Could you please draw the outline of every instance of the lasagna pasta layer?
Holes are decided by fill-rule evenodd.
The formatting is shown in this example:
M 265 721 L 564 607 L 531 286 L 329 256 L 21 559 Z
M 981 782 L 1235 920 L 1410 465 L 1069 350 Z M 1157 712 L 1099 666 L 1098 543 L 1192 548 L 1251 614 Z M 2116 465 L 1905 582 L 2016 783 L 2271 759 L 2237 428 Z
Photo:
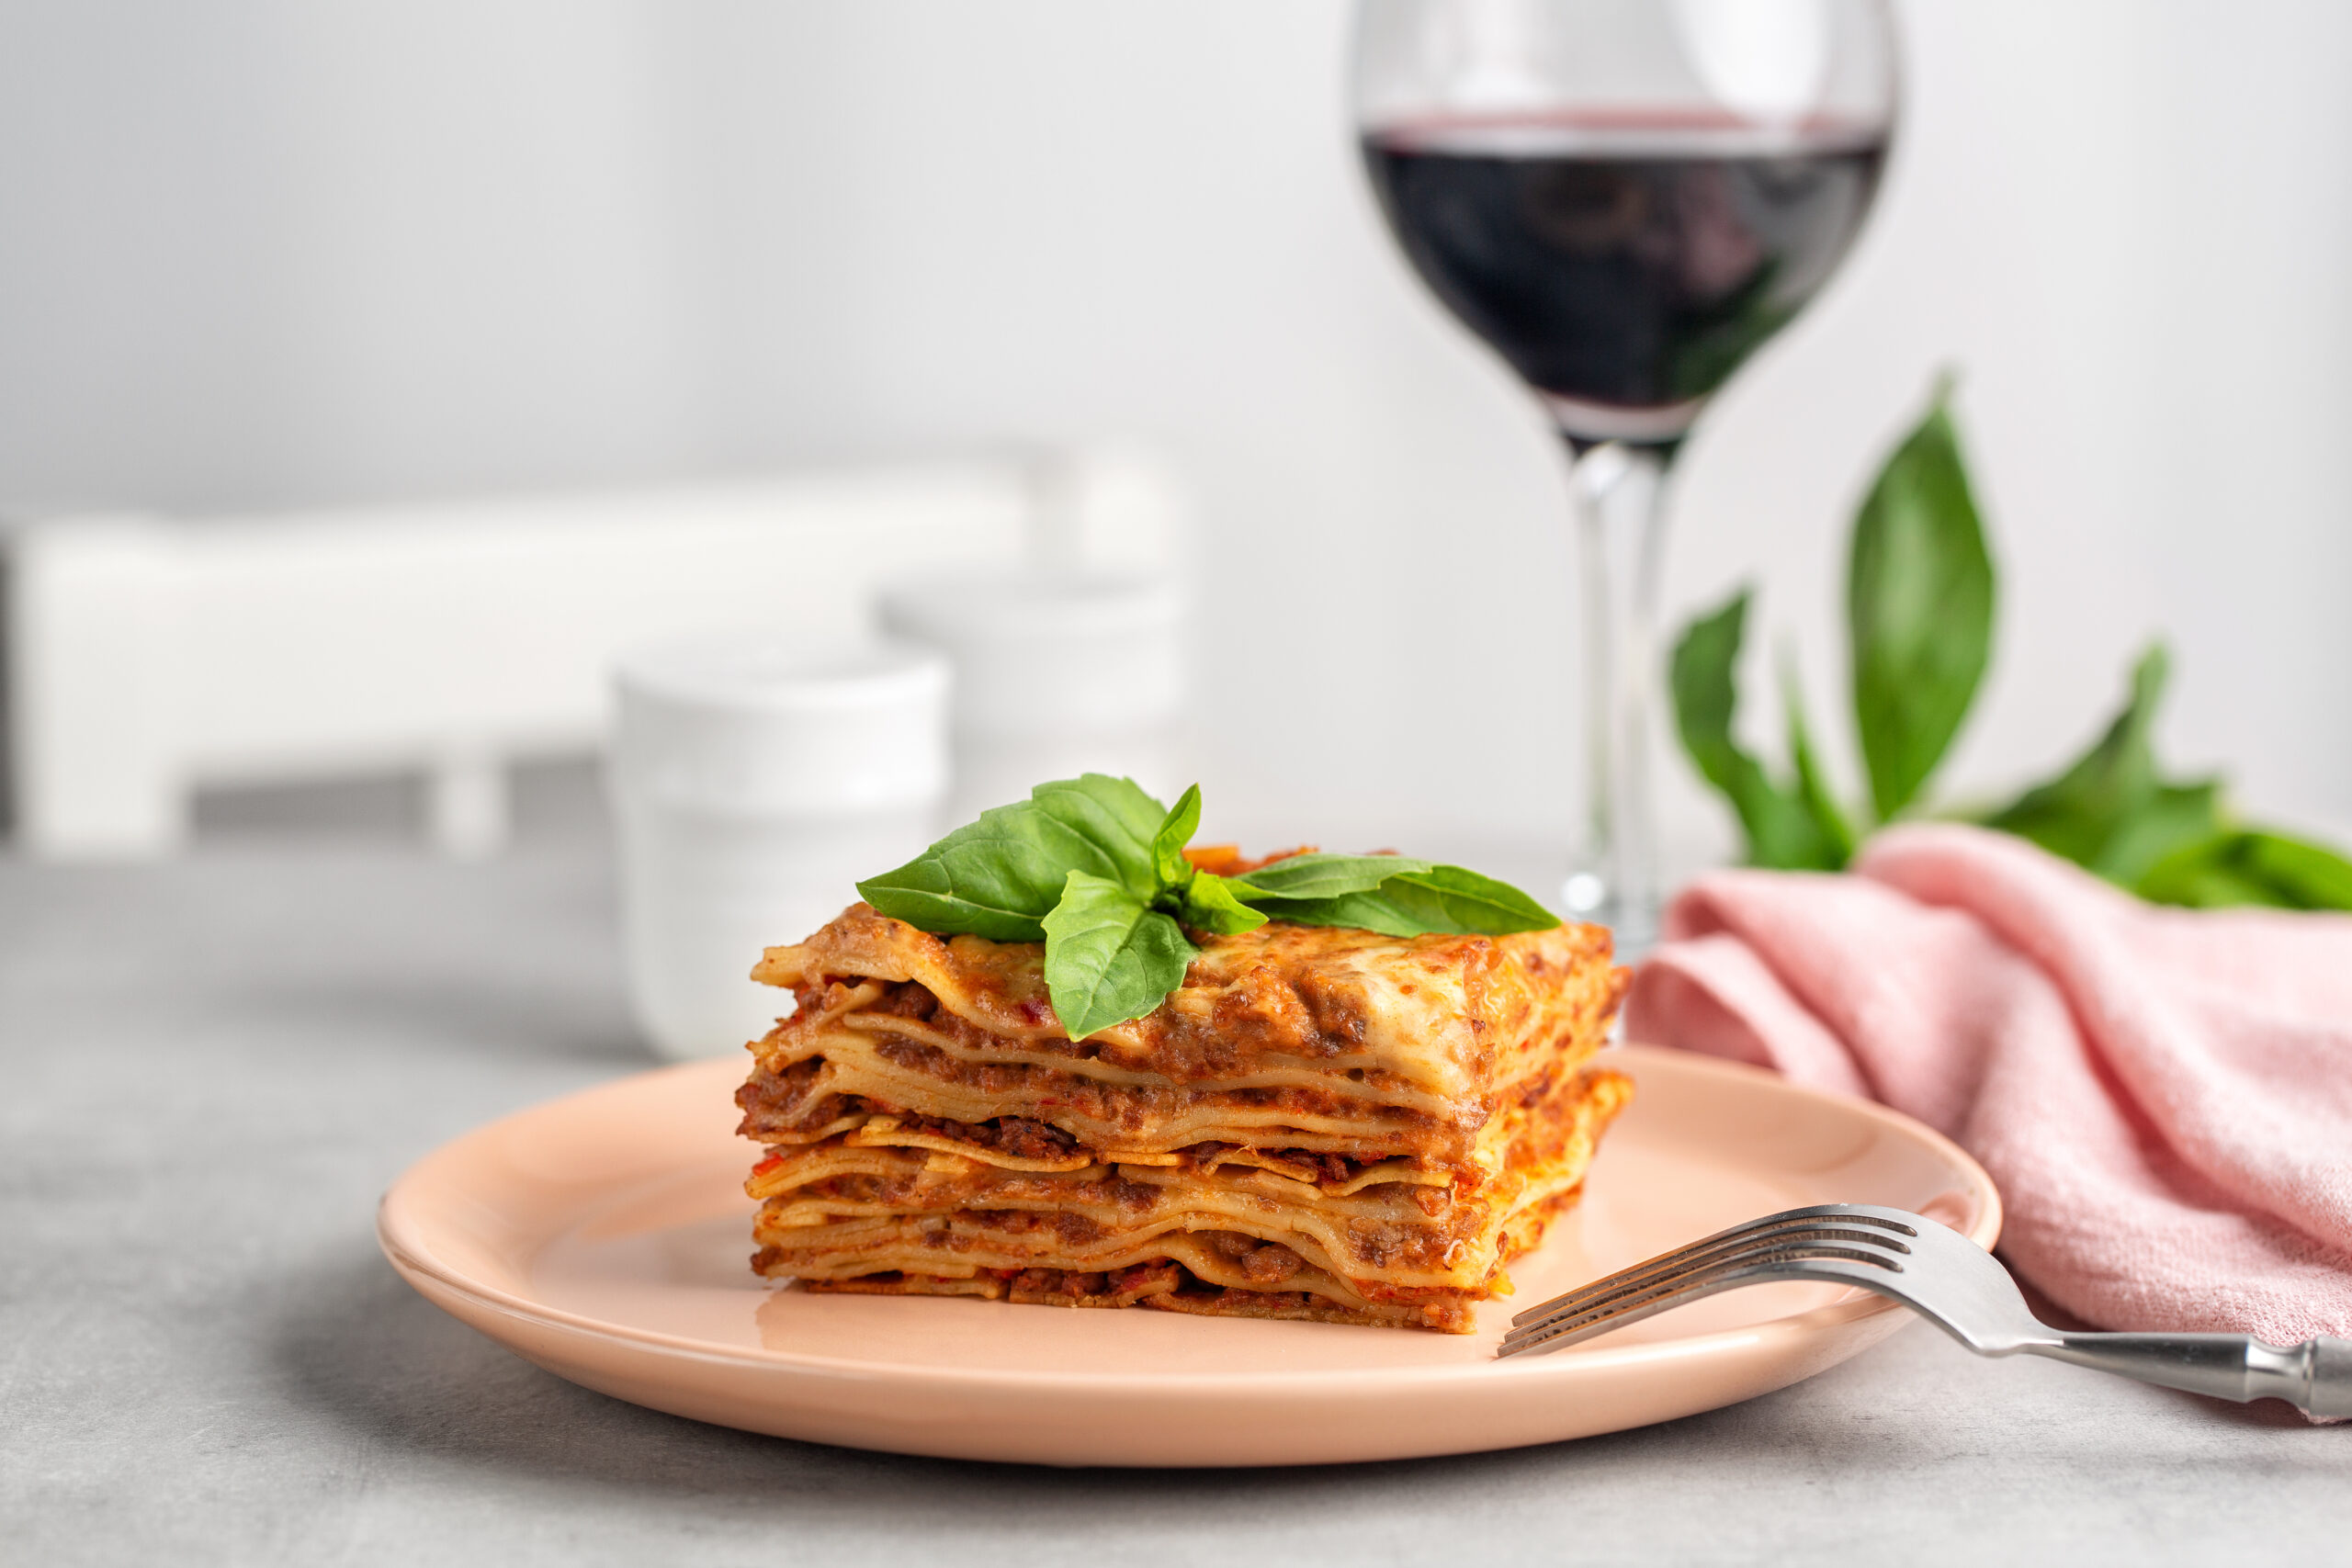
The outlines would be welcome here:
M 858 905 L 801 945 L 769 950 L 754 976 L 793 989 L 798 1010 L 752 1047 L 756 1066 L 739 1095 L 744 1134 L 770 1145 L 747 1188 L 762 1201 L 755 1269 L 818 1289 L 952 1294 L 1468 1330 L 1474 1302 L 1510 1290 L 1502 1269 L 1577 1192 L 1600 1131 L 1631 1095 L 1623 1077 L 1589 1066 L 1625 987 L 1602 931 L 1576 926 L 1499 937 L 1438 935 L 1407 939 L 1277 922 L 1237 937 L 1206 937 L 1182 986 L 1149 1015 L 1072 1042 L 1046 1001 L 1040 945 L 929 935 Z
M 1022 1170 L 934 1148 L 832 1142 L 780 1151 L 760 1164 L 747 1189 L 765 1201 L 755 1227 L 760 1272 L 826 1283 L 888 1271 L 933 1279 L 1002 1278 L 1041 1269 L 1072 1276 L 1109 1274 L 1159 1261 L 1179 1265 L 1193 1286 L 1315 1296 L 1321 1313 L 1357 1314 L 1348 1321 L 1387 1321 L 1392 1307 L 1445 1327 L 1465 1322 L 1469 1303 L 1510 1291 L 1501 1267 L 1539 1240 L 1544 1221 L 1577 1192 L 1601 1129 L 1630 1097 L 1630 1084 L 1616 1073 L 1596 1069 L 1505 1119 L 1513 1134 L 1485 1179 L 1445 1187 L 1375 1167 L 1353 1180 L 1313 1182 L 1215 1151 L 1166 1167 L 1097 1160 L 1069 1171 Z M 1148 1304 L 1180 1308 L 1194 1304 L 1153 1294 Z
M 1040 946 L 927 934 L 858 906 L 800 947 L 770 949 L 754 976 L 794 988 L 800 1010 L 753 1047 L 758 1065 L 741 1097 L 748 1135 L 768 1142 L 813 1141 L 883 1107 L 968 1124 L 1011 1116 L 1055 1127 L 1091 1149 L 1159 1155 L 1210 1140 L 1375 1158 L 1400 1156 L 1461 1164 L 1496 1107 L 1575 1066 L 1601 1043 L 1625 979 L 1608 961 L 1607 933 L 1579 926 L 1506 936 L 1382 937 L 1368 931 L 1273 924 L 1238 937 L 1208 937 L 1182 986 L 1151 1014 L 1074 1043 L 1062 1036 L 1044 996 Z

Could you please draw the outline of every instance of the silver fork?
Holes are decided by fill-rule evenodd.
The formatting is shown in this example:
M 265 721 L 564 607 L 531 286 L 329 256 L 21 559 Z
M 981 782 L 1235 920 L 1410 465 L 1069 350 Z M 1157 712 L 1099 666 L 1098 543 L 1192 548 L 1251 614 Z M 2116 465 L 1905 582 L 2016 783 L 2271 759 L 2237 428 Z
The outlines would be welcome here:
M 1740 1286 L 1784 1280 L 1826 1281 L 1860 1287 L 1911 1307 L 1980 1356 L 2035 1354 L 2165 1386 L 2239 1402 L 2263 1397 L 2283 1398 L 2315 1417 L 2352 1417 L 2352 1340 L 2322 1336 L 2284 1349 L 2239 1333 L 2062 1333 L 2036 1320 L 2007 1269 L 1968 1238 L 1916 1213 L 1866 1205 L 1826 1205 L 1792 1210 L 1747 1223 L 1597 1280 L 1517 1315 L 1498 1353 L 1501 1357 L 1556 1349 L 1605 1333 L 1691 1301 Z

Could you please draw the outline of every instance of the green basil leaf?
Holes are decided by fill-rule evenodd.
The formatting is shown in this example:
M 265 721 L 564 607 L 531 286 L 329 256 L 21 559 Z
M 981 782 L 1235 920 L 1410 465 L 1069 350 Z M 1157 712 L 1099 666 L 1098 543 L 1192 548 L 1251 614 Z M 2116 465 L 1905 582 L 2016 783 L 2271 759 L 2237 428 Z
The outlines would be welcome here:
M 1747 838 L 1747 863 L 1781 869 L 1838 869 L 1847 856 L 1795 793 L 1774 785 L 1760 762 L 1739 744 L 1734 732 L 1737 703 L 1736 673 L 1751 592 L 1743 588 L 1720 608 L 1690 622 L 1678 640 L 1670 660 L 1669 682 L 1679 733 L 1685 750 L 1702 776 L 1734 807 Z
M 1272 919 L 1310 926 L 1353 928 L 1398 938 L 1428 934 L 1418 919 L 1376 891 L 1359 891 L 1330 898 L 1314 899 L 1262 899 L 1252 906 Z
M 1159 826 L 1151 845 L 1156 878 L 1160 889 L 1180 889 L 1188 886 L 1196 874 L 1182 852 L 1198 828 L 1201 812 L 1201 795 L 1197 783 L 1188 788 Z
M 1835 799 L 1812 743 L 1802 689 L 1792 660 L 1783 665 L 1783 701 L 1787 717 L 1789 750 L 1795 777 L 1794 795 L 1813 825 L 1826 852 L 1820 869 L 1841 870 L 1850 859 L 1856 847 L 1856 835 Z
M 2132 671 L 2131 696 L 2098 740 L 2060 776 L 2025 791 L 2015 800 L 1982 819 L 1985 825 L 2026 839 L 2062 857 L 2095 870 L 2126 825 L 2155 803 L 2161 787 L 2152 750 L 2152 730 L 2167 676 L 2167 655 L 2160 643 L 2146 649 Z
M 2218 832 L 2176 851 L 2154 864 L 2139 879 L 2134 891 L 2152 901 L 2201 908 L 2263 906 L 2308 910 L 2352 910 L 2352 862 L 2325 847 L 2261 829 Z
M 1889 820 L 1915 798 L 1947 750 L 1967 714 L 1989 659 L 1996 581 L 1955 429 L 1948 413 L 1948 384 L 1939 387 L 1928 414 L 1890 457 L 1856 516 L 1847 584 L 1853 701 L 1859 739 L 1878 818 Z
M 2188 784 L 2158 784 L 2135 810 L 2120 822 L 2101 848 L 2090 869 L 2125 887 L 2133 887 L 2159 863 L 2183 849 L 2208 840 L 2229 827 L 2221 802 L 2221 781 L 2214 779 Z
M 1156 889 L 1150 844 L 1167 813 L 1131 781 L 1091 774 L 1036 786 L 1029 801 L 988 809 L 978 819 L 950 833 L 907 864 L 857 884 L 859 894 L 878 911 L 937 934 L 973 934 L 998 941 L 1043 941 L 1042 919 L 1061 898 L 1069 871 L 1079 868 L 1120 883 L 1146 900 Z
M 1152 844 L 1168 815 L 1167 808 L 1129 779 L 1088 773 L 1076 779 L 1041 784 L 1032 791 L 1032 807 L 1076 837 L 1085 848 L 1064 858 L 1063 866 L 1110 877 L 1147 902 L 1159 886 Z
M 1189 929 L 1224 935 L 1239 934 L 1264 925 L 1271 917 L 1239 901 L 1227 879 L 1211 873 L 1200 872 L 1182 888 L 1178 914 L 1182 924 Z
M 1360 856 L 1316 852 L 1287 857 L 1229 880 L 1237 896 L 1254 905 L 1265 898 L 1317 899 L 1371 890 L 1398 874 L 1430 871 L 1436 863 L 1390 855 Z
M 907 864 L 856 884 L 860 895 L 879 912 L 938 934 L 966 933 L 1005 942 L 1043 941 L 1042 919 L 1057 902 L 1069 874 L 1056 826 L 1023 803 L 984 811 L 979 819 L 951 833 Z
M 1150 1012 L 1182 982 L 1187 966 L 1197 953 L 1170 916 L 1150 908 L 1116 881 L 1072 870 L 1059 902 L 1043 920 L 1046 942 L 1044 972 L 1054 1010 L 1070 1040 L 1080 1040 L 1106 1027 Z
M 1516 887 L 1460 867 L 1440 864 L 1422 872 L 1400 873 L 1374 888 L 1329 897 L 1252 900 L 1258 908 L 1272 918 L 1306 925 L 1355 927 L 1399 938 L 1429 933 L 1499 934 L 1553 928 L 1560 919 Z
M 2287 907 L 2317 910 L 2352 911 L 2352 861 L 2331 848 L 2272 830 L 2254 829 L 2245 833 L 2243 852 Z
M 1420 913 L 1429 930 L 1496 934 L 1551 929 L 1561 924 L 1560 918 L 1517 887 L 1459 866 L 1439 864 L 1425 873 L 1408 873 L 1392 878 L 1377 891 Z

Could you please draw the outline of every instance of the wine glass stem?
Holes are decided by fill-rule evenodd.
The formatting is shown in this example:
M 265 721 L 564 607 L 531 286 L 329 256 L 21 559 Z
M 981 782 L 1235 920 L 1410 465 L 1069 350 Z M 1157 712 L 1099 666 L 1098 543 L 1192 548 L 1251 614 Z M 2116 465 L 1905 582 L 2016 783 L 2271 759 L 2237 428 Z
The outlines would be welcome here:
M 1669 451 L 1611 442 L 1585 446 L 1571 443 L 1571 480 L 1579 544 L 1588 786 L 1584 834 L 1565 897 L 1571 916 L 1610 925 L 1620 960 L 1640 956 L 1657 938 L 1660 898 L 1649 772 L 1651 716 L 1656 706 L 1656 615 L 1662 555 L 1663 496 Z

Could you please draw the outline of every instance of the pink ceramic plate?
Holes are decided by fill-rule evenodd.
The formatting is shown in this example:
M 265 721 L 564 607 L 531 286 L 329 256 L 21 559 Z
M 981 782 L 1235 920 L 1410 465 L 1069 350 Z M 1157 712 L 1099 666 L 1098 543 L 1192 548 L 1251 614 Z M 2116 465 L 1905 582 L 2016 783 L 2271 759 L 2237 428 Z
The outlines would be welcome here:
M 1208 1466 L 1363 1461 L 1507 1448 L 1615 1430 L 1714 1408 L 1788 1385 L 1860 1352 L 1911 1320 L 1875 1296 L 1813 1284 L 1763 1286 L 1698 1302 L 1574 1350 L 1497 1362 L 1492 1352 L 1514 1309 L 1746 1218 L 1804 1203 L 1849 1201 L 1924 1210 L 1989 1247 L 1999 1230 L 1999 1200 L 1984 1170 L 1943 1137 L 1885 1108 L 1797 1089 L 1761 1071 L 1679 1053 L 1630 1047 L 1616 1058 L 1638 1081 L 1637 1100 L 1608 1134 L 1579 1209 L 1555 1224 L 1544 1247 L 1511 1269 L 1520 1295 L 1484 1306 L 1476 1337 L 1326 1325 L 1211 1319 L 1143 1310 L 1080 1311 L 968 1300 L 813 1295 L 771 1286 L 747 1271 L 752 1204 L 740 1190 L 755 1151 L 732 1134 L 738 1063 L 705 1062 L 635 1077 L 516 1114 L 452 1142 L 405 1172 L 382 1201 L 379 1235 L 392 1263 L 426 1298 L 541 1366 L 592 1389 L 684 1416 L 776 1435 L 909 1453 L 1064 1464 Z

